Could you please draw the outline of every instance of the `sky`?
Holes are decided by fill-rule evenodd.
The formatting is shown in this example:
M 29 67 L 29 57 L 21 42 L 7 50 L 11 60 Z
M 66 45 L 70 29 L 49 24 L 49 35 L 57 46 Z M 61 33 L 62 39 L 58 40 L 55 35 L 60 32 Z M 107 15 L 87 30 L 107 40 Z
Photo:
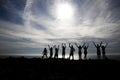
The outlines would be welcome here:
M 95 43 L 101 43 L 99 42 L 103 41 L 103 43 L 109 43 L 107 47 L 107 52 L 108 54 L 112 53 L 112 54 L 116 53 L 120 54 L 120 4 L 120 0 L 0 0 L 0 54 L 9 54 L 13 53 L 18 54 L 27 53 L 36 54 L 34 53 L 41 54 L 44 48 L 47 47 L 48 49 L 48 43 L 50 46 L 57 45 L 61 45 L 61 43 L 66 43 L 67 45 L 67 51 L 69 54 L 69 50 L 68 43 L 79 43 L 77 44 L 89 43 L 89 47 L 88 52 L 91 54 L 96 52 L 96 50 L 92 42 L 93 41 L 97 42 Z M 77 53 L 77 49 L 75 45 L 76 51 Z

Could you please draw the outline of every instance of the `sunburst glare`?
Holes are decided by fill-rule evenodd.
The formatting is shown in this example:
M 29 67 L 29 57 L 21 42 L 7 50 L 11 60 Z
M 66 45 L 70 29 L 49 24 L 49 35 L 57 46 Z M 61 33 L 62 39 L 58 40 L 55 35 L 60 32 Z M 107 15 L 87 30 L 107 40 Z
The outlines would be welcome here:
M 56 9 L 57 8 L 56 10 L 57 14 L 57 19 L 71 19 L 73 17 L 74 11 L 72 5 L 71 5 L 68 3 L 62 3 L 58 5 L 57 5 Z

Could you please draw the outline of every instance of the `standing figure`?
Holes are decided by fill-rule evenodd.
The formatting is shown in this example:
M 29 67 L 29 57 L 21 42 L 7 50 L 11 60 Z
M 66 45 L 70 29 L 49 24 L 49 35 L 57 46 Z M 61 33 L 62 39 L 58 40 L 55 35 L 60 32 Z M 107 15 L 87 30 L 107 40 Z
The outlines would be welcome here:
M 44 47 L 42 59 L 43 58 L 45 57 L 48 58 L 47 55 L 47 49 L 45 48 Z
M 57 48 L 55 44 L 55 53 L 54 58 L 58 58 L 58 56 L 59 46 L 59 44 Z
M 102 53 L 103 57 L 103 59 L 107 59 L 106 54 L 106 48 L 108 44 L 107 42 L 105 45 L 101 44 Z M 101 43 L 102 43 L 102 42 L 101 41 Z
M 100 59 L 101 57 L 101 52 L 100 48 L 102 43 L 96 45 L 94 41 L 93 43 L 96 48 L 97 52 L 97 58 Z
M 66 44 L 63 44 L 62 42 L 62 58 L 65 58 L 65 54 Z
M 78 50 L 79 59 L 83 59 L 81 57 L 82 53 L 82 49 L 85 44 L 85 43 L 81 46 L 82 45 L 77 45 L 77 43 L 74 44 L 77 46 Z
M 87 53 L 89 52 L 87 52 L 89 45 L 88 43 L 87 46 L 82 47 L 84 48 L 84 59 L 87 59 Z
M 52 58 L 53 54 L 53 47 L 51 47 L 48 45 L 50 51 L 50 55 L 49 58 Z
M 72 46 L 70 42 L 69 44 L 70 50 L 69 60 L 72 56 L 72 59 L 74 59 L 74 54 L 75 48 L 74 50 L 73 44 Z

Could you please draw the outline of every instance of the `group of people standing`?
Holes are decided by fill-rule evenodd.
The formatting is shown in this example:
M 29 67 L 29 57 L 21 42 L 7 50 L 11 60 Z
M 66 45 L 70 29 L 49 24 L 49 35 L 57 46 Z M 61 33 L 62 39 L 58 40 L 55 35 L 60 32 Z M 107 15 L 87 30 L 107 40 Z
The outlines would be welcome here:
M 84 51 L 83 50 L 84 55 L 84 59 L 87 59 L 87 55 L 88 51 L 89 43 L 85 43 L 82 45 L 78 45 L 76 42 L 75 45 L 78 49 L 79 60 L 80 59 L 82 59 L 82 48 Z M 100 44 L 96 44 L 94 41 L 93 43 L 96 48 L 97 52 L 97 58 L 100 59 L 101 57 L 101 49 L 102 51 L 103 58 L 106 58 L 106 54 L 105 56 L 106 52 L 105 50 L 108 44 L 107 42 L 104 46 L 102 42 Z M 59 48 L 59 44 L 57 47 L 56 45 L 52 46 L 48 45 L 50 54 L 49 58 L 54 58 L 52 57 L 57 58 L 58 58 Z M 74 59 L 74 54 L 75 50 L 74 46 L 70 43 L 69 42 L 70 53 L 68 58 L 71 59 L 71 58 Z M 64 43 L 61 44 L 62 52 L 62 58 L 65 58 L 66 52 L 66 44 Z M 44 57 L 48 58 L 48 53 L 47 48 L 44 48 L 43 53 L 43 54 L 42 58 L 46 58 Z M 53 49 L 55 49 L 55 53 L 53 57 Z
M 101 45 L 104 43 L 102 42 L 98 44 L 95 44 L 95 42 L 93 42 L 94 46 L 95 46 L 97 51 L 97 56 L 99 60 L 101 57 L 101 48 L 102 50 L 102 55 L 104 59 L 108 58 L 106 56 L 106 48 L 108 44 L 107 42 L 105 45 Z

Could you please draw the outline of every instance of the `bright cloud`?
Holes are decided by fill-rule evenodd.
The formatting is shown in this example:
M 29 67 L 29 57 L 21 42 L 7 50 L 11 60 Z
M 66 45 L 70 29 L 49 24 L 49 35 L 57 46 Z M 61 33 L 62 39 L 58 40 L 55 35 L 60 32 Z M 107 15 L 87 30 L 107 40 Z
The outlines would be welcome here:
M 54 0 L 50 1 L 46 0 L 26 0 L 26 3 L 23 12 L 20 11 L 14 7 L 10 7 L 10 5 L 14 5 L 13 3 L 8 3 L 9 5 L 4 5 L 6 10 L 11 12 L 13 11 L 20 16 L 23 20 L 24 24 L 16 24 L 16 23 L 0 19 L 0 36 L 2 40 L 6 39 L 6 41 L 2 41 L 1 39 L 0 44 L 5 46 L 4 47 L 0 49 L 19 48 L 42 48 L 46 46 L 48 44 L 59 44 L 63 42 L 73 42 L 86 41 L 90 39 L 91 41 L 97 39 L 103 39 L 110 41 L 111 38 L 111 42 L 114 38 L 117 38 L 119 42 L 120 39 L 118 37 L 120 34 L 119 32 L 120 28 L 120 19 L 116 19 L 116 17 L 114 17 L 114 12 L 112 11 L 116 11 L 117 14 L 120 14 L 120 13 L 115 10 L 114 8 L 110 9 L 110 2 L 107 2 L 107 0 L 94 0 L 88 1 L 90 0 L 82 1 L 83 0 L 73 1 L 75 2 L 68 0 L 65 1 L 61 0 L 58 1 Z M 11 39 L 12 39 L 16 41 L 17 42 L 12 42 L 8 40 Z M 120 8 L 117 9 L 120 10 Z M 6 45 L 3 44 L 8 44 Z M 20 46 L 15 46 L 18 45 Z

